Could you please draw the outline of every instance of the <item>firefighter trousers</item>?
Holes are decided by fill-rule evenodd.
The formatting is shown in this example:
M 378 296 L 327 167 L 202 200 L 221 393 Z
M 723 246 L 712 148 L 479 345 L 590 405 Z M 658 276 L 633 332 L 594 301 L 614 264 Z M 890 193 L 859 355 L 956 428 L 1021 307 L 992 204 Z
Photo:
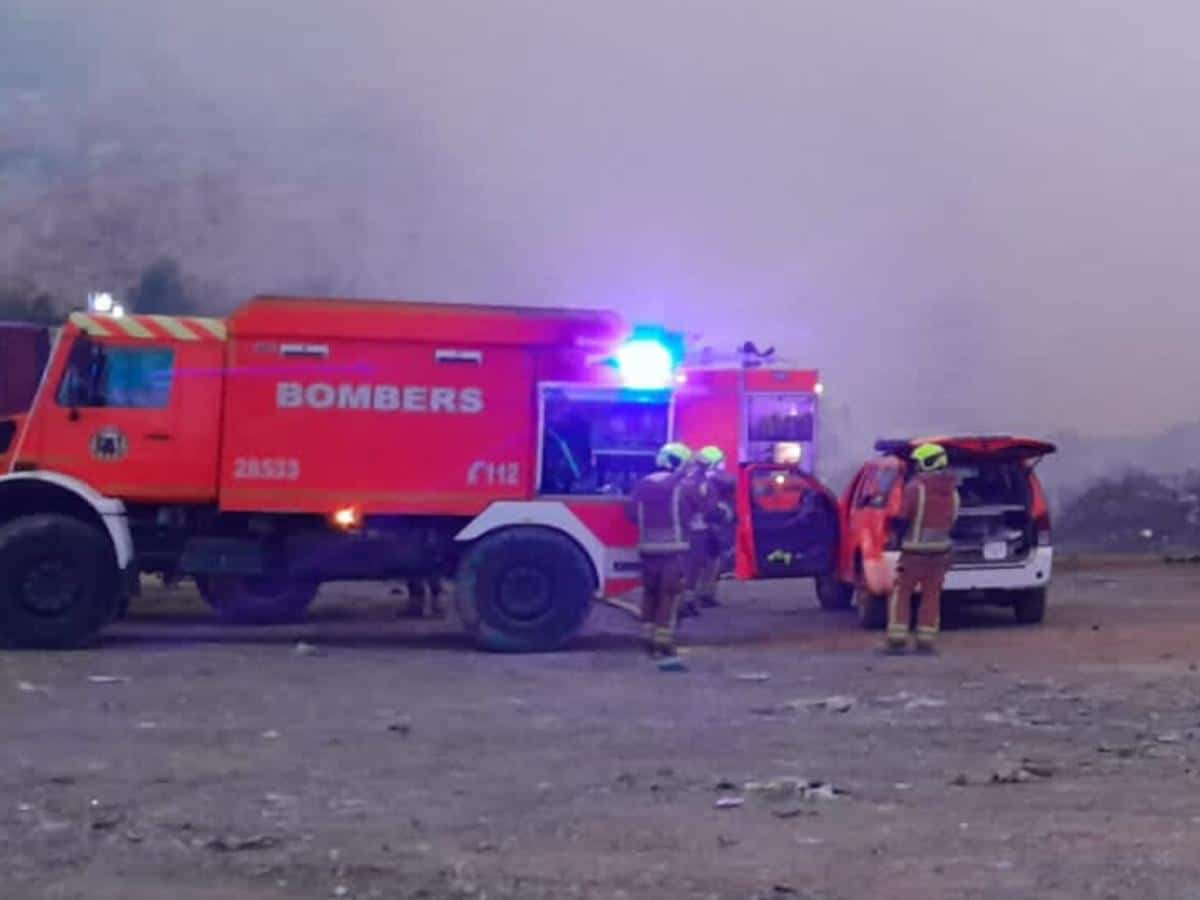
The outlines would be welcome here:
M 687 560 L 686 587 L 692 599 L 707 605 L 713 605 L 715 601 L 721 558 L 721 549 L 716 536 L 710 529 L 691 532 Z
M 890 598 L 887 635 L 890 644 L 903 644 L 909 636 L 914 595 L 918 590 L 921 594 L 917 617 L 916 637 L 919 644 L 931 647 L 939 632 L 942 587 L 951 561 L 949 553 L 923 554 L 903 551 L 898 563 L 894 587 Z
M 641 616 L 648 640 L 655 648 L 670 649 L 674 644 L 674 632 L 678 609 L 684 586 L 685 566 L 684 552 L 672 553 L 641 554 L 643 585 L 643 596 Z

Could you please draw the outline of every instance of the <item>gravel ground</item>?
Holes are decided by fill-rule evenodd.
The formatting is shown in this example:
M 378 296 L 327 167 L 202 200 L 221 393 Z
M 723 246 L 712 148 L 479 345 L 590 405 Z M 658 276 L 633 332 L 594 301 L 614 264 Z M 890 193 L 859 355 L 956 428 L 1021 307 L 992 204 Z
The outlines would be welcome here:
M 1200 898 L 1200 608 L 1200 567 L 1077 570 L 1058 578 L 1044 627 L 1018 627 L 1000 610 L 953 617 L 938 658 L 877 656 L 878 635 L 859 632 L 850 615 L 820 613 L 807 583 L 723 584 L 726 605 L 684 625 L 688 673 L 661 674 L 639 653 L 633 623 L 618 611 L 600 608 L 570 652 L 517 658 L 472 652 L 449 624 L 395 619 L 386 589 L 331 585 L 304 626 L 246 629 L 216 625 L 190 590 L 150 591 L 98 647 L 77 653 L 1 653 L 0 860 L 10 898 L 233 900 L 237 898 L 890 898 Z

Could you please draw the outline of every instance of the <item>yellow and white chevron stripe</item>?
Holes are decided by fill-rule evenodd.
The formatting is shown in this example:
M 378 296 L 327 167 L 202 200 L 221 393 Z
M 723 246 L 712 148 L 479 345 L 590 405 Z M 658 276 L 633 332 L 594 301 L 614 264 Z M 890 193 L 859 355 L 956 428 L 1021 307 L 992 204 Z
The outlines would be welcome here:
M 227 341 L 227 332 L 225 323 L 222 319 L 190 316 L 137 315 L 117 317 L 79 312 L 70 314 L 69 321 L 79 330 L 94 337 L 126 337 L 143 340 L 173 340 L 189 342 L 202 341 Z

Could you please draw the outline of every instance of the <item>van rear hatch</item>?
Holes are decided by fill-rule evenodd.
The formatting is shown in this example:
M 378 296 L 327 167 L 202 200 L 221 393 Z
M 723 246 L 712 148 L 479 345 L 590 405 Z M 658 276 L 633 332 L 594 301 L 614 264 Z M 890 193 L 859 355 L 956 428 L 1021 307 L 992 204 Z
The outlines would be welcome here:
M 1056 452 L 1057 448 L 1054 444 L 1030 438 L 1006 436 L 973 436 L 969 437 L 938 437 L 917 439 L 881 440 L 876 442 L 876 450 L 881 453 L 908 458 L 910 453 L 923 443 L 936 443 L 946 448 L 951 459 L 977 461 L 985 459 L 994 461 L 1031 462 Z
M 907 459 L 915 447 L 927 442 L 937 443 L 947 449 L 952 469 L 958 475 L 961 504 L 959 519 L 952 533 L 955 565 L 969 567 L 1019 565 L 1037 548 L 1037 527 L 1033 510 L 1036 494 L 1032 479 L 1032 467 L 1039 459 L 1056 451 L 1055 445 L 1034 439 L 1005 436 L 934 437 L 917 440 L 878 441 L 875 447 L 879 452 Z

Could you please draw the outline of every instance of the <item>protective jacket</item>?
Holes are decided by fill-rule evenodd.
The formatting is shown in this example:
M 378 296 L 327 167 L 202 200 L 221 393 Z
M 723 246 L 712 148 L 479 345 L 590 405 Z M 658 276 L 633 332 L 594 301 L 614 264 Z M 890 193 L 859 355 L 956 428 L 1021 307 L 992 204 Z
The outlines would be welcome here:
M 639 533 L 638 551 L 644 554 L 664 554 L 685 552 L 689 546 L 688 526 L 694 517 L 701 512 L 702 506 L 696 482 L 682 470 L 673 472 L 659 471 L 642 478 L 635 486 L 628 505 L 627 514 L 638 525 Z
M 960 503 L 955 474 L 945 471 L 917 475 L 907 484 L 904 491 L 901 518 L 909 523 L 900 550 L 909 553 L 936 554 L 948 553 L 952 550 L 951 532 L 957 519 Z

